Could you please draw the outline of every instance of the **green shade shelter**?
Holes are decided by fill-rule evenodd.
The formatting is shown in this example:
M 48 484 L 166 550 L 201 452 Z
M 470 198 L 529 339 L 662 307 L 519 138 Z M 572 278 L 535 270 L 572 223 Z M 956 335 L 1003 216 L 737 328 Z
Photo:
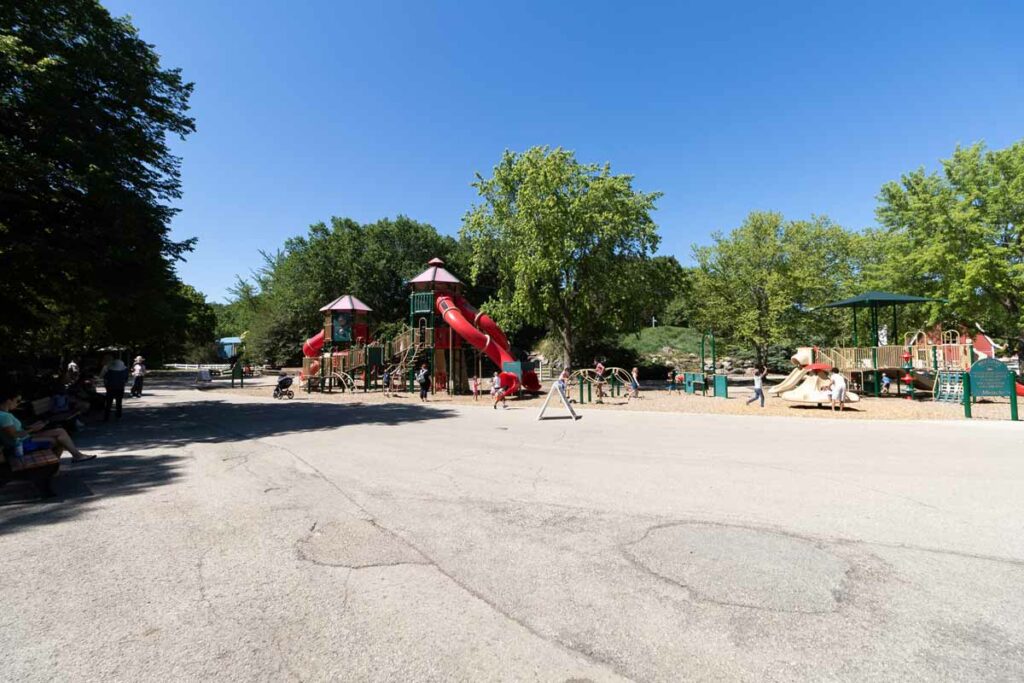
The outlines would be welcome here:
M 873 346 L 879 346 L 879 309 L 891 306 L 893 327 L 892 339 L 896 340 L 898 336 L 897 319 L 897 306 L 903 304 L 937 302 L 944 302 L 944 299 L 932 298 L 878 291 L 869 291 L 854 297 L 835 302 L 825 304 L 819 308 L 853 308 L 853 345 L 857 346 L 857 309 L 866 307 L 870 311 L 873 334 Z

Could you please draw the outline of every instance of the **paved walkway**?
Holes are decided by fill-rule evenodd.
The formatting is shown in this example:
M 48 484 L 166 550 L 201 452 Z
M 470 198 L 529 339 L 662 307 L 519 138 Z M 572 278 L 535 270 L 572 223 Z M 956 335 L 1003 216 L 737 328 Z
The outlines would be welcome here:
M 290 403 L 167 387 L 128 407 L 121 425 L 84 431 L 81 444 L 101 454 L 93 463 L 64 467 L 56 503 L 27 503 L 13 484 L 0 492 L 0 680 L 758 680 L 1022 680 L 1024 669 L 1024 427 L 1007 423 L 855 422 L 590 411 L 581 422 L 535 420 L 535 411 L 455 407 Z

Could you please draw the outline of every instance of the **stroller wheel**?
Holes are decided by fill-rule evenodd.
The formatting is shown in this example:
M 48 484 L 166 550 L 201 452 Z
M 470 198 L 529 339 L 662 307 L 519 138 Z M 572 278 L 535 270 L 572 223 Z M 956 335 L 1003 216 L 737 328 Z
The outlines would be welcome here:
M 280 398 L 280 394 L 279 390 L 275 388 L 273 391 L 273 398 L 277 399 Z
M 286 390 L 285 394 L 288 399 L 293 399 L 294 397 L 294 393 L 293 391 L 289 389 L 290 390 Z

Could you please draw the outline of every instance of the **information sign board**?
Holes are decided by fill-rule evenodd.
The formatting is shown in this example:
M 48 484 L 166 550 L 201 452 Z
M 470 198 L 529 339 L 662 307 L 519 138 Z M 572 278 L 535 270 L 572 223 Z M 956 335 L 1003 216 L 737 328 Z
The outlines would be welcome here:
M 975 397 L 1005 397 L 1014 392 L 1011 372 L 1006 365 L 995 359 L 987 358 L 974 363 L 970 370 L 971 394 Z

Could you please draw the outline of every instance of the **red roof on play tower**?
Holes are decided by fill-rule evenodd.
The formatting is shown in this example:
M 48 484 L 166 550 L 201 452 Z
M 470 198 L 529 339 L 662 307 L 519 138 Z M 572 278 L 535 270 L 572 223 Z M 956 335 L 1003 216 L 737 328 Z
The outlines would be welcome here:
M 344 295 L 319 309 L 321 312 L 330 311 L 343 311 L 372 312 L 371 308 L 357 298 L 351 295 Z
M 444 283 L 461 284 L 460 280 L 444 268 L 444 263 L 440 258 L 435 258 L 428 262 L 428 268 L 424 271 L 409 281 L 411 284 L 420 283 Z

